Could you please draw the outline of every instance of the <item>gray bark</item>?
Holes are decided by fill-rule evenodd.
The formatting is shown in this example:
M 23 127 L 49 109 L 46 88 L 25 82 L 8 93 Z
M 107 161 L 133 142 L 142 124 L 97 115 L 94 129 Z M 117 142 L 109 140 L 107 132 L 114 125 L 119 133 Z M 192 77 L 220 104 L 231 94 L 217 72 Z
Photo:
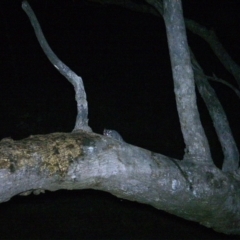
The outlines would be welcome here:
M 228 122 L 227 117 L 221 104 L 214 90 L 208 82 L 208 80 L 213 80 L 224 84 L 232 89 L 236 93 L 239 98 L 240 94 L 239 91 L 234 86 L 227 82 L 214 76 L 215 77 L 210 77 L 205 75 L 199 64 L 196 59 L 192 53 L 191 59 L 194 72 L 195 82 L 198 90 L 206 105 L 213 122 L 219 141 L 221 145 L 224 156 L 222 170 L 228 172 L 233 172 L 238 170 L 239 164 L 239 153 Z M 223 65 L 233 76 L 236 80 L 239 86 L 240 68 L 238 64 L 234 62 L 227 52 L 219 41 L 216 35 L 213 30 L 208 30 L 208 29 L 193 21 L 185 18 L 186 27 L 192 32 L 198 35 L 206 41 Z M 154 0 L 145 0 L 151 5 L 141 4 L 137 3 L 130 0 L 118 1 L 107 0 L 103 0 L 102 3 L 110 4 L 114 4 L 136 11 L 150 13 L 156 16 L 163 16 L 163 5 L 162 1 Z M 152 4 L 154 8 L 150 8 Z
M 200 163 L 181 161 L 148 151 L 111 138 L 88 132 L 80 131 L 76 133 L 57 133 L 46 135 L 36 135 L 20 141 L 14 141 L 10 139 L 3 139 L 0 143 L 0 202 L 8 201 L 12 197 L 23 192 L 36 189 L 42 189 L 53 191 L 60 189 L 94 189 L 106 191 L 118 197 L 151 205 L 154 207 L 192 221 L 196 221 L 205 226 L 213 228 L 217 231 L 232 234 L 240 234 L 239 210 L 240 206 L 239 180 L 240 176 L 227 174 L 211 165 Z
M 210 85 L 200 66 L 197 62 L 195 57 L 193 53 L 191 53 L 192 63 L 196 70 L 195 73 L 195 81 L 199 92 L 207 106 L 210 115 L 213 121 L 214 126 L 220 143 L 221 144 L 224 157 L 222 169 L 225 172 L 229 172 L 236 171 L 239 166 L 239 154 L 238 149 L 233 137 L 229 124 L 227 117 L 218 99 L 214 90 Z
M 174 83 L 174 89 L 180 123 L 183 136 L 186 147 L 184 159 L 193 161 L 194 160 L 198 162 L 209 162 L 213 163 L 211 157 L 210 150 L 206 136 L 201 123 L 197 107 L 193 70 L 192 70 L 189 50 L 187 41 L 184 21 L 182 11 L 181 1 L 164 0 L 163 15 L 166 27 L 167 36 L 172 68 Z
M 33 11 L 27 1 L 23 1 L 22 6 L 23 10 L 25 11 L 28 16 L 33 27 L 38 41 L 44 52 L 50 61 L 57 70 L 73 85 L 75 92 L 75 97 L 77 104 L 77 116 L 74 131 L 81 130 L 88 131 L 92 131 L 90 127 L 88 125 L 88 106 L 86 98 L 86 95 L 83 83 L 82 78 L 79 76 L 61 61 L 57 56 L 52 50 L 46 40 L 43 34 L 39 23 Z
M 58 133 L 33 136 L 16 142 L 10 139 L 3 139 L 0 143 L 0 202 L 6 201 L 18 194 L 36 190 L 45 190 L 54 191 L 60 189 L 96 189 L 109 192 L 118 197 L 151 205 L 155 207 L 189 220 L 196 221 L 203 225 L 228 234 L 240 234 L 240 185 L 240 171 L 226 173 L 216 168 L 212 162 L 207 141 L 199 119 L 196 103 L 193 77 L 183 21 L 180 1 L 165 0 L 163 12 L 168 34 L 170 53 L 171 57 L 177 102 L 181 125 L 187 150 L 184 161 L 177 160 L 136 147 L 115 139 L 92 133 L 87 124 L 87 101 L 84 115 L 78 105 L 80 123 L 73 133 Z M 58 64 L 53 56 L 53 64 L 61 71 L 67 73 L 67 77 L 70 82 L 75 80 L 79 81 L 76 85 L 81 84 L 81 79 L 70 76 L 72 71 L 70 69 L 64 70 L 66 65 Z M 25 1 L 22 6 L 29 10 L 28 6 Z M 86 99 L 84 95 L 78 97 L 77 101 L 82 97 Z

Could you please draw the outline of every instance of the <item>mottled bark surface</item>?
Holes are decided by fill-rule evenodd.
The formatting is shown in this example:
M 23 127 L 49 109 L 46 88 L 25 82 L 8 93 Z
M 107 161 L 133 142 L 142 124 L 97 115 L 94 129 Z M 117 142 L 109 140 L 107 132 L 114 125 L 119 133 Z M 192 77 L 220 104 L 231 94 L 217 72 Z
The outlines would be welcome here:
M 196 221 L 203 225 L 228 234 L 240 234 L 239 211 L 240 207 L 239 184 L 239 169 L 235 171 L 236 166 L 230 168 L 227 174 L 215 167 L 211 158 L 209 146 L 199 119 L 196 101 L 194 82 L 181 8 L 180 1 L 174 1 L 164 0 L 164 8 L 160 8 L 159 12 L 163 12 L 167 31 L 174 81 L 174 86 L 181 126 L 186 147 L 184 161 L 177 160 L 130 145 L 122 141 L 100 135 L 92 133 L 88 123 L 88 111 L 85 92 L 81 78 L 76 75 L 51 52 L 45 42 L 45 38 L 39 30 L 40 28 L 30 7 L 24 1 L 23 6 L 29 15 L 39 41 L 46 53 L 55 67 L 73 84 L 76 95 L 78 114 L 75 127 L 73 133 L 57 133 L 46 135 L 36 135 L 20 141 L 14 141 L 10 139 L 3 139 L 0 143 L 0 202 L 6 201 L 18 194 L 26 195 L 32 192 L 37 193 L 47 190 L 54 191 L 60 189 L 95 189 L 108 192 L 118 197 L 151 205 L 157 208 L 189 220 Z M 155 4 L 158 9 L 160 1 L 147 1 Z
M 66 133 L 57 133 L 46 135 L 36 135 L 20 141 L 14 141 L 10 139 L 3 139 L 0 143 L 0 200 L 3 202 L 18 194 L 36 189 L 40 189 L 54 191 L 60 189 L 96 189 L 109 192 L 118 197 L 147 204 L 193 221 L 197 221 L 203 225 L 225 233 L 239 233 L 239 181 L 235 178 L 222 172 L 212 165 L 201 164 L 197 165 L 188 161 L 183 162 L 173 159 L 106 137 L 92 133 L 79 132 L 70 134 Z

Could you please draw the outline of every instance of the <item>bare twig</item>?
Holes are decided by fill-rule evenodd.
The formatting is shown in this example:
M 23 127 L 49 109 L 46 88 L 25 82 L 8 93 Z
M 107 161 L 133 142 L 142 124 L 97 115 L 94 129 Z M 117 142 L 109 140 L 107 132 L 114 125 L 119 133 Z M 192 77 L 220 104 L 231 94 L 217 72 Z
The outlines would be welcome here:
M 80 130 L 87 131 L 92 131 L 90 127 L 88 125 L 88 103 L 87 105 L 86 95 L 83 83 L 82 78 L 79 76 L 74 72 L 60 60 L 52 50 L 46 40 L 44 36 L 39 23 L 31 7 L 30 6 L 27 1 L 23 1 L 22 6 L 23 10 L 25 11 L 29 18 L 34 29 L 37 38 L 44 52 L 50 61 L 59 72 L 74 86 L 75 94 L 75 98 L 77 102 L 77 111 L 78 109 L 77 117 L 74 129 L 74 131 Z

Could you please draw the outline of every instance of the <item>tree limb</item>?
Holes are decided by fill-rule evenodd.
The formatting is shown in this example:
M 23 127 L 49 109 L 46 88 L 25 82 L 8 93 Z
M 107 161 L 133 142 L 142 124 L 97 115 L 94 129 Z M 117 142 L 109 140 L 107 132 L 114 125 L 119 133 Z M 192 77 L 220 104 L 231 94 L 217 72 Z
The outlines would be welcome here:
M 232 59 L 223 46 L 218 39 L 214 31 L 212 30 L 208 30 L 208 29 L 193 21 L 194 20 L 185 19 L 186 25 L 189 30 L 201 37 L 207 42 L 215 54 L 224 66 L 234 77 L 238 84 L 238 85 L 240 89 L 240 66 Z
M 39 23 L 32 9 L 28 3 L 27 1 L 23 1 L 22 6 L 23 10 L 25 11 L 28 16 L 33 27 L 37 38 L 41 47 L 46 55 L 50 61 L 59 72 L 74 86 L 75 94 L 75 98 L 77 102 L 77 111 L 78 111 L 75 125 L 74 130 L 74 131 L 81 130 L 88 131 L 92 131 L 90 127 L 88 125 L 88 106 L 86 98 L 86 95 L 83 83 L 82 78 L 80 77 L 61 61 L 52 50 L 48 44 L 43 34 Z
M 192 64 L 194 72 L 195 80 L 198 90 L 206 105 L 213 122 L 215 129 L 223 151 L 224 157 L 222 169 L 223 171 L 232 172 L 236 171 L 239 167 L 239 152 L 236 145 L 225 113 L 222 107 L 220 102 L 217 97 L 214 90 L 211 86 L 207 81 L 207 78 L 204 73 L 197 61 L 191 49 L 191 56 Z M 202 27 L 198 24 L 194 23 L 194 21 L 185 20 L 186 22 L 186 26 L 191 30 L 203 37 L 207 39 L 212 46 L 217 41 L 218 43 L 215 45 L 219 47 L 213 49 L 217 49 L 221 52 L 217 55 L 226 66 L 226 67 L 233 62 L 229 56 L 226 51 L 222 46 L 215 37 L 208 37 L 209 34 L 206 28 Z M 151 0 L 145 0 L 150 4 L 156 7 L 163 16 L 163 5 L 161 1 Z M 234 63 L 231 68 L 233 70 L 235 78 L 237 79 L 238 73 L 240 71 L 238 66 Z M 237 93 L 239 92 L 235 89 L 232 89 Z
M 3 139 L 0 143 L 0 202 L 8 201 L 13 196 L 23 192 L 39 189 L 54 191 L 61 189 L 95 189 L 105 191 L 121 198 L 151 205 L 154 207 L 192 221 L 196 221 L 205 226 L 213 228 L 217 231 L 233 234 L 240 234 L 239 210 L 240 206 L 239 180 L 237 174 L 235 177 L 226 174 L 210 164 L 201 163 L 195 164 L 174 159 L 139 148 L 117 140 L 90 132 L 79 131 L 75 133 L 55 133 L 47 135 L 35 135 L 17 142 L 10 139 Z M 176 166 L 173 160 L 177 162 L 182 171 Z M 188 186 L 190 181 L 192 187 Z M 184 177 L 182 172 L 186 173 Z
M 202 69 L 198 63 L 192 51 L 191 52 L 192 64 L 195 70 L 195 80 L 198 90 L 206 105 L 209 113 L 213 122 L 215 130 L 217 134 L 219 141 L 221 145 L 224 157 L 222 169 L 225 172 L 233 172 L 237 170 L 239 166 L 239 152 L 236 144 L 233 137 L 231 129 L 225 113 L 220 102 L 219 101 L 214 90 L 210 85 Z
M 193 72 L 190 57 L 182 11 L 181 1 L 164 0 L 163 17 L 165 22 L 172 69 L 174 82 L 174 89 L 181 128 L 184 140 L 186 146 L 184 159 L 188 159 L 206 162 L 212 161 L 210 150 L 206 136 L 201 123 L 197 107 L 196 101 L 195 86 Z
M 87 125 L 86 115 L 80 116 L 84 123 L 79 124 L 78 129 L 87 130 L 74 132 L 70 134 L 58 133 L 41 136 L 32 136 L 21 141 L 14 141 L 10 139 L 3 139 L 0 143 L 0 202 L 6 201 L 16 194 L 37 189 L 44 189 L 52 191 L 59 189 L 83 189 L 88 188 L 106 191 L 122 198 L 147 204 L 192 221 L 196 221 L 207 227 L 211 227 L 218 231 L 230 234 L 240 234 L 240 223 L 239 219 L 240 199 L 240 172 L 225 173 L 216 168 L 207 158 L 211 160 L 207 143 L 201 126 L 196 128 L 195 124 L 199 122 L 199 116 L 195 114 L 193 120 L 186 115 L 190 109 L 196 114 L 195 105 L 188 106 L 188 100 L 181 100 L 183 96 L 195 101 L 194 86 L 189 54 L 174 47 L 171 54 L 177 53 L 177 57 L 173 56 L 172 64 L 174 71 L 175 91 L 179 101 L 179 108 L 185 111 L 181 117 L 181 125 L 184 131 L 186 143 L 188 150 L 185 156 L 189 157 L 189 161 L 179 161 L 128 144 L 114 139 L 92 133 Z M 176 19 L 170 20 L 171 13 L 174 9 L 174 5 L 169 7 L 170 0 L 165 0 L 165 8 L 164 17 L 167 24 L 170 46 L 175 42 L 174 37 L 183 44 L 182 47 L 187 48 L 187 43 L 183 36 L 185 31 L 182 22 L 176 23 Z M 176 74 L 180 74 L 180 84 L 187 78 L 187 85 L 182 89 L 176 79 Z M 52 58 L 54 65 L 68 75 L 68 69 L 64 72 L 64 65 L 57 65 L 56 58 Z M 172 23 L 179 28 L 179 38 L 174 33 L 170 27 Z M 191 129 L 186 131 L 185 127 L 196 129 L 197 137 Z M 177 8 L 181 10 L 179 2 L 175 1 Z M 186 62 L 181 62 L 180 55 Z M 195 145 L 200 140 L 200 147 Z M 72 85 L 76 85 L 73 79 Z M 193 145 L 189 141 L 193 139 Z M 194 126 L 188 124 L 192 122 Z

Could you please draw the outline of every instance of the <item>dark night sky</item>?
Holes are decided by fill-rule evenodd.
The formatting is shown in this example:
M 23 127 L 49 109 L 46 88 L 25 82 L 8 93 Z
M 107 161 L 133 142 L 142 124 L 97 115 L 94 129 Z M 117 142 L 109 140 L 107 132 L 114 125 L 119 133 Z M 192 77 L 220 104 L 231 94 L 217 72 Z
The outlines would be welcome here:
M 78 0 L 55 1 L 51 0 L 32 0 L 30 3 L 38 18 L 44 33 L 51 47 L 62 61 L 83 78 L 88 97 L 90 125 L 96 133 L 102 133 L 104 127 L 119 131 L 127 142 L 173 157 L 182 158 L 184 147 L 176 111 L 168 50 L 163 20 L 149 14 L 134 12 L 115 6 L 96 4 Z M 73 88 L 55 69 L 44 55 L 37 41 L 30 23 L 25 13 L 21 8 L 21 1 L 2 0 L 0 11 L 0 53 L 0 102 L 1 122 L 0 137 L 11 137 L 18 140 L 33 134 L 45 134 L 58 131 L 67 132 L 73 130 L 76 114 L 76 107 Z M 239 39 L 240 25 L 240 0 L 183 0 L 184 15 L 211 29 L 215 30 L 220 40 L 236 62 L 240 64 L 240 54 Z M 189 43 L 206 73 L 210 75 L 214 72 L 218 76 L 236 85 L 231 75 L 226 72 L 211 51 L 207 44 L 196 36 L 188 32 Z M 211 84 L 215 89 L 228 115 L 238 146 L 240 142 L 239 116 L 239 100 L 231 90 L 218 84 Z M 222 158 L 222 154 L 209 118 L 203 103 L 200 98 L 199 105 L 203 123 L 209 138 L 215 161 Z M 205 236 L 217 236 L 221 239 L 226 239 L 210 232 L 197 239 L 209 239 Z M 32 201 L 39 201 L 34 198 Z

